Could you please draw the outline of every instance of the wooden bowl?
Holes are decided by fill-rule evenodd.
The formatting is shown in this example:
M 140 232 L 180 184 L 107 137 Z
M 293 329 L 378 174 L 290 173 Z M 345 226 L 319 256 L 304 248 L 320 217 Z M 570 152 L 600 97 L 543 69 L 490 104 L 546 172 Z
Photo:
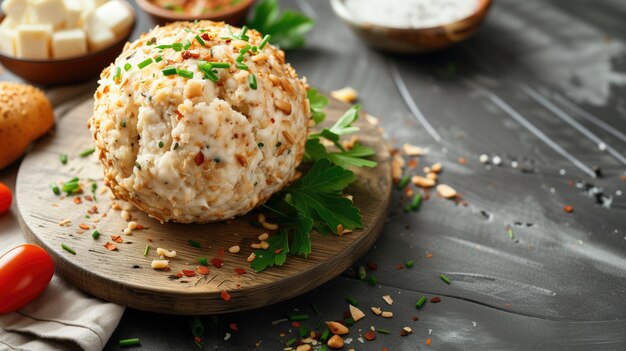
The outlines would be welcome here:
M 248 12 L 255 0 L 243 0 L 235 6 L 219 12 L 213 13 L 209 13 L 198 16 L 194 16 L 169 10 L 156 5 L 151 0 L 135 0 L 141 9 L 148 13 L 157 24 L 162 25 L 173 22 L 180 21 L 208 20 L 217 21 L 223 21 L 230 24 L 237 25 L 244 23 Z
M 405 54 L 430 52 L 443 49 L 451 46 L 466 39 L 476 32 L 486 16 L 492 0 L 480 0 L 476 11 L 466 18 L 447 24 L 435 27 L 413 28 L 397 28 L 384 26 L 363 21 L 350 11 L 343 0 L 331 0 L 332 7 L 336 14 L 357 34 L 371 46 L 386 51 Z
M 113 62 L 122 51 L 125 44 L 128 40 L 136 27 L 136 13 L 131 5 L 124 1 L 124 4 L 130 9 L 134 19 L 132 28 L 129 30 L 128 34 L 109 47 L 96 51 L 88 53 L 87 55 L 64 59 L 37 60 L 23 59 L 5 55 L 0 53 L 0 63 L 8 70 L 27 81 L 44 86 L 49 86 L 78 83 L 94 78 L 99 76 L 103 69 Z

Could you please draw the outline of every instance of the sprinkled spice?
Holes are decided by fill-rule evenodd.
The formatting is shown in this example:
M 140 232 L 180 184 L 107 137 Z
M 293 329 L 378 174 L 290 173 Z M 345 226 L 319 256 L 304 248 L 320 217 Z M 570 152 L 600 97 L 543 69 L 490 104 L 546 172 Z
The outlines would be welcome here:
M 131 346 L 135 346 L 140 345 L 140 339 L 138 338 L 134 338 L 130 339 L 123 339 L 119 341 L 119 346 L 126 347 Z
M 200 248 L 203 246 L 200 243 L 194 240 L 189 240 L 188 242 L 190 246 L 194 247 L 195 248 Z
M 427 297 L 425 296 L 423 296 L 417 301 L 416 306 L 417 309 L 421 309 L 426 302 L 427 302 Z
M 95 148 L 91 148 L 86 150 L 85 150 L 80 153 L 79 154 L 80 157 L 86 157 L 94 153 L 95 152 Z
M 66 251 L 74 255 L 76 255 L 76 251 L 70 247 L 65 244 L 61 244 L 61 247 Z
M 443 274 L 442 274 L 439 276 L 441 280 L 445 282 L 447 284 L 451 284 L 451 282 L 447 276 Z

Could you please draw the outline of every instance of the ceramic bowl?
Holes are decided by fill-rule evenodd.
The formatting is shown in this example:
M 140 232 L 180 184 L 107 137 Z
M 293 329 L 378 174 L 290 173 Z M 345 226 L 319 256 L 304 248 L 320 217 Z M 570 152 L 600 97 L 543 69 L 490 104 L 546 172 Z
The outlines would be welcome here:
M 492 0 L 480 0 L 475 12 L 466 18 L 447 24 L 435 27 L 413 28 L 400 28 L 388 27 L 363 21 L 356 16 L 345 4 L 345 0 L 331 0 L 332 7 L 336 14 L 357 34 L 371 46 L 386 51 L 405 54 L 437 51 L 451 46 L 466 39 L 476 32 L 486 16 Z
M 120 39 L 109 47 L 80 56 L 71 58 L 63 59 L 36 60 L 16 58 L 16 57 L 0 54 L 0 63 L 8 70 L 27 81 L 44 86 L 51 86 L 78 83 L 98 77 L 104 68 L 114 61 L 119 54 L 130 37 L 136 25 L 136 14 L 132 6 L 126 2 L 123 2 L 128 6 L 132 13 L 134 19 L 133 24 L 127 35 Z
M 174 11 L 166 9 L 156 5 L 150 0 L 135 0 L 141 9 L 149 14 L 156 24 L 162 25 L 173 22 L 180 21 L 208 20 L 217 21 L 222 21 L 234 25 L 239 25 L 245 22 L 245 19 L 249 10 L 253 4 L 255 0 L 241 0 L 238 4 L 223 11 L 195 16 L 183 13 L 178 13 Z

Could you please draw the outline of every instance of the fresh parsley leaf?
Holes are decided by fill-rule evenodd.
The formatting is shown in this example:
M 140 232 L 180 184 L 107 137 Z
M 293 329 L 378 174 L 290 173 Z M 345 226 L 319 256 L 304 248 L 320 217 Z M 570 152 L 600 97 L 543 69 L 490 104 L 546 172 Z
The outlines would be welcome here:
M 316 125 L 320 123 L 326 119 L 326 115 L 322 110 L 330 103 L 327 97 L 323 95 L 318 93 L 317 89 L 313 88 L 310 88 L 307 93 L 308 98 L 310 103 L 310 107 L 312 114 L 312 118 Z
M 304 46 L 305 42 L 305 34 L 313 28 L 315 24 L 314 20 L 299 12 L 287 11 L 280 13 L 279 8 L 278 0 L 262 0 L 255 8 L 252 19 L 247 24 L 248 27 L 253 28 L 266 35 L 271 35 L 270 42 L 284 49 L 295 49 Z
M 276 265 L 282 266 L 286 260 L 287 254 L 289 252 L 288 235 L 288 231 L 284 229 L 277 234 L 272 236 L 267 240 L 269 247 L 267 250 L 256 250 L 255 253 L 256 257 L 251 263 L 251 268 L 258 272 L 262 271 L 268 267 Z

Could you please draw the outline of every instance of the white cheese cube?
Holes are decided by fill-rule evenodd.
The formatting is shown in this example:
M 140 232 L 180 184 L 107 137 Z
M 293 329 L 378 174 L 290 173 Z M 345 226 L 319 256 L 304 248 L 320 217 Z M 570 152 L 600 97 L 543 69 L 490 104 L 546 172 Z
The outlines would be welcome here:
M 12 17 L 16 20 L 23 17 L 26 13 L 28 2 L 27 0 L 4 0 L 2 3 L 2 12 L 8 17 Z
M 50 40 L 52 32 L 52 26 L 48 25 L 42 25 L 24 24 L 17 27 L 16 34 L 15 49 L 17 58 L 36 59 L 49 59 L 49 54 Z
M 64 0 L 66 8 L 66 15 L 65 28 L 75 28 L 82 25 L 82 15 L 84 7 L 82 0 Z
M 96 51 L 107 47 L 112 45 L 116 40 L 115 34 L 109 29 L 103 26 L 99 26 L 97 22 L 92 23 L 87 25 L 86 28 L 87 37 L 90 51 Z
M 119 38 L 127 34 L 132 25 L 133 20 L 132 14 L 128 7 L 120 1 L 110 1 L 99 7 L 95 10 L 94 15 L 97 20 L 111 30 Z
M 7 28 L 2 28 L 0 25 L 0 53 L 9 56 L 15 56 L 15 40 L 16 34 L 15 30 Z
M 64 23 L 67 17 L 65 4 L 63 0 L 31 0 L 29 14 L 30 15 L 29 20 L 34 24 L 42 24 L 51 25 L 59 29 Z
M 81 29 L 69 29 L 60 31 L 54 32 L 52 36 L 52 57 L 56 59 L 60 59 L 85 55 L 88 52 L 87 47 L 86 33 Z

